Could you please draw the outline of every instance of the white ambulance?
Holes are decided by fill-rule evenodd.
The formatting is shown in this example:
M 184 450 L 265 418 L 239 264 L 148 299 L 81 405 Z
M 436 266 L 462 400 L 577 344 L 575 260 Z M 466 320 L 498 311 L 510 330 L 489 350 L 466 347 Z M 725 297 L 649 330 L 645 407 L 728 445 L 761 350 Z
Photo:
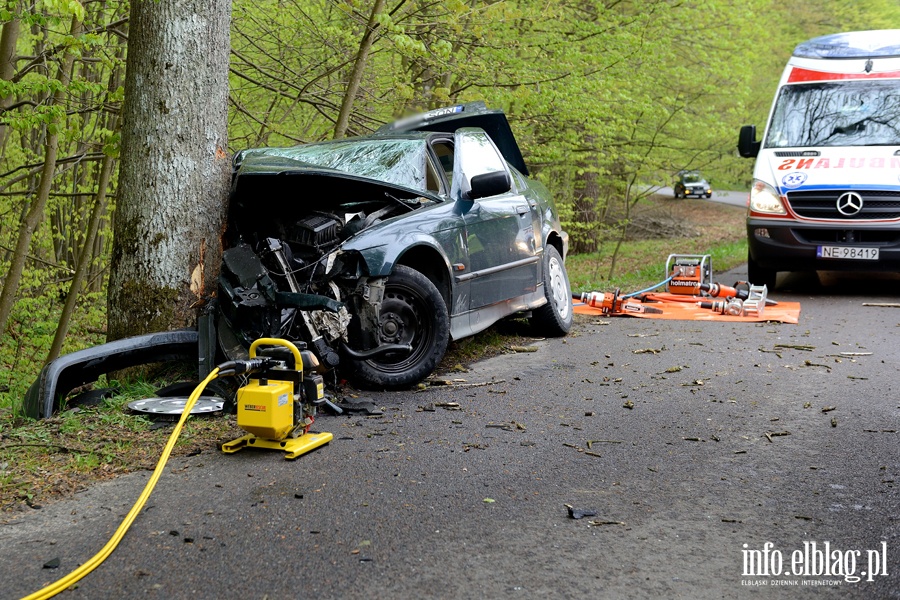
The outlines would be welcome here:
M 778 271 L 843 270 L 900 272 L 900 29 L 842 33 L 815 38 L 797 46 L 782 75 L 762 140 L 757 142 L 755 125 L 742 126 L 738 145 L 740 156 L 756 158 L 747 216 L 749 281 L 773 289 Z

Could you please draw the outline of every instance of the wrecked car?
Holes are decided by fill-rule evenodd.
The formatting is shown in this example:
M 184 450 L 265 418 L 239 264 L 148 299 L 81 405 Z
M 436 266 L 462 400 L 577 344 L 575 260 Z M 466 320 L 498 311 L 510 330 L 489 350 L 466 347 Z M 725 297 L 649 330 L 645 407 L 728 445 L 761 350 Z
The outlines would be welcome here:
M 219 294 L 221 329 L 231 329 L 242 347 L 261 336 L 307 341 L 321 360 L 362 384 L 393 389 L 417 383 L 430 374 L 444 355 L 449 341 L 475 334 L 504 317 L 529 311 L 531 321 L 541 336 L 566 335 L 572 322 L 571 295 L 564 264 L 568 240 L 547 190 L 530 178 L 504 114 L 475 103 L 441 110 L 389 125 L 372 135 L 289 147 L 244 150 L 235 156 L 226 250 Z M 327 303 L 319 307 L 269 301 L 262 307 L 256 299 L 266 284 L 249 284 L 262 273 L 278 290 Z
M 451 341 L 470 336 L 509 316 L 527 316 L 538 336 L 563 336 L 572 324 L 572 298 L 564 262 L 569 241 L 546 187 L 531 178 L 504 113 L 477 102 L 441 109 L 386 125 L 371 135 L 289 147 L 248 149 L 235 154 L 224 252 L 216 303 L 200 322 L 200 332 L 181 334 L 174 348 L 170 336 L 143 336 L 137 343 L 116 342 L 58 359 L 46 367 L 26 398 L 26 414 L 46 416 L 65 393 L 102 370 L 104 361 L 123 367 L 122 343 L 135 361 L 151 362 L 156 339 L 169 355 L 199 355 L 201 377 L 221 355 L 232 360 L 246 357 L 250 342 L 261 337 L 277 337 L 307 344 L 325 369 L 331 369 L 364 386 L 395 390 L 421 381 L 435 369 Z

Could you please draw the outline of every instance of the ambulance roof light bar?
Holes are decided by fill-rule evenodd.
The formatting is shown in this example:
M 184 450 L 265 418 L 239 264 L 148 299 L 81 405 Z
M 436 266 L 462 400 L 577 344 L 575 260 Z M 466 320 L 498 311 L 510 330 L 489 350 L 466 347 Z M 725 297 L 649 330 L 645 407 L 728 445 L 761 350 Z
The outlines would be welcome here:
M 812 39 L 797 45 L 793 53 L 794 57 L 807 58 L 871 58 L 900 57 L 900 29 L 881 30 L 850 32 L 827 35 Z

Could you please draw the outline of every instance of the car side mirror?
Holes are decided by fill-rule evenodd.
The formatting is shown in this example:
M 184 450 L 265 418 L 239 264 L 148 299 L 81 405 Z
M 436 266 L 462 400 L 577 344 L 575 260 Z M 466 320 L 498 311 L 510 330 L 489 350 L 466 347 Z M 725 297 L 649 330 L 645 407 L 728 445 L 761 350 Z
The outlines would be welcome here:
M 511 182 L 508 174 L 504 171 L 495 171 L 493 172 L 485 173 L 472 177 L 470 181 L 471 188 L 468 194 L 468 200 L 475 200 L 480 198 L 492 196 L 508 192 L 511 188 Z
M 739 135 L 738 147 L 739 155 L 746 158 L 756 157 L 760 151 L 761 142 L 756 140 L 756 129 L 755 125 L 746 125 L 741 127 Z

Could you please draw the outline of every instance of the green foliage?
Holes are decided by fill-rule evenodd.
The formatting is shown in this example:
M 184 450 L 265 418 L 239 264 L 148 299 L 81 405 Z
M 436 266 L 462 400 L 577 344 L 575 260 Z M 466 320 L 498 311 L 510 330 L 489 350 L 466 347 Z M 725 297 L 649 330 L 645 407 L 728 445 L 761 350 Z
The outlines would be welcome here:
M 737 129 L 745 123 L 763 124 L 785 61 L 798 41 L 841 30 L 900 27 L 900 7 L 895 0 L 813 0 L 801 3 L 777 3 L 770 0 L 690 0 L 572 1 L 516 0 L 492 2 L 409 0 L 390 4 L 376 17 L 372 48 L 350 116 L 349 134 L 370 132 L 392 118 L 413 111 L 476 99 L 507 112 L 533 175 L 553 190 L 576 254 L 570 259 L 577 268 L 583 252 L 593 261 L 615 259 L 616 269 L 631 273 L 628 256 L 642 251 L 631 242 L 619 248 L 649 186 L 670 184 L 673 173 L 682 168 L 701 168 L 717 189 L 748 187 L 752 163 L 735 156 Z M 58 134 L 59 159 L 45 216 L 34 236 L 13 315 L 0 340 L 3 361 L 0 406 L 16 403 L 43 364 L 78 257 L 89 254 L 91 273 L 63 351 L 67 352 L 103 341 L 105 284 L 110 257 L 110 214 L 105 215 L 98 242 L 84 249 L 85 228 L 96 198 L 101 159 L 118 156 L 120 126 L 116 118 L 124 97 L 125 32 L 120 22 L 128 16 L 128 1 L 42 0 L 36 3 L 0 2 L 0 22 L 20 21 L 14 72 L 0 84 L 0 248 L 0 275 L 7 272 L 22 220 L 35 196 L 49 135 Z M 229 131 L 229 151 L 264 145 L 288 145 L 331 137 L 374 3 L 370 0 L 234 0 L 232 14 Z M 611 263 L 582 282 L 593 288 L 610 277 Z M 71 74 L 58 71 L 66 52 L 76 56 Z M 115 198 L 115 178 L 107 196 Z

